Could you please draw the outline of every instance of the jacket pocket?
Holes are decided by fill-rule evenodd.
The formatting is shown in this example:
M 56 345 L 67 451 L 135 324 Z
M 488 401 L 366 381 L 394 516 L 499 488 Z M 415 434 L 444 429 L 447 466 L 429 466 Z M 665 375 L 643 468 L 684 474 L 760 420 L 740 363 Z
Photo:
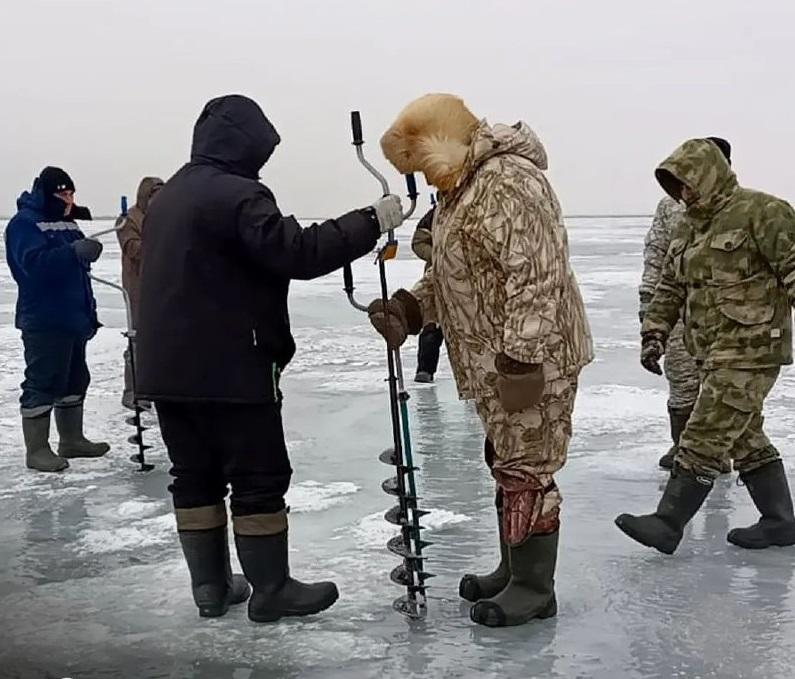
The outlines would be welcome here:
M 751 254 L 748 250 L 748 232 L 743 228 L 724 232 L 711 237 L 709 246 L 712 263 L 712 279 L 716 284 L 740 282 L 750 274 L 749 270 Z
M 775 306 L 771 301 L 775 300 L 776 294 L 775 290 L 770 290 L 766 280 L 757 278 L 751 278 L 732 285 L 721 286 L 716 289 L 716 297 L 719 310 L 725 316 L 736 323 L 749 326 L 770 323 L 775 315 Z

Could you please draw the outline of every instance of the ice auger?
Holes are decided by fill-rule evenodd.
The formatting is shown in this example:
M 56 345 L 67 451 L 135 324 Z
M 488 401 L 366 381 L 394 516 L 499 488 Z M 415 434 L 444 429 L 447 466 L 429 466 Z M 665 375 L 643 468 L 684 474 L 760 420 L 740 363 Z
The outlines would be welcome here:
M 138 452 L 133 454 L 129 459 L 139 465 L 137 472 L 147 472 L 154 469 L 154 465 L 146 462 L 144 453 L 153 447 L 144 443 L 143 434 L 148 428 L 143 426 L 141 417 L 143 409 L 140 405 L 137 393 L 135 340 L 136 336 L 132 315 L 132 310 L 128 293 L 121 285 L 90 274 L 91 280 L 114 289 L 121 293 L 125 304 L 126 320 L 126 329 L 122 334 L 127 339 L 130 362 L 134 409 L 134 413 L 124 421 L 135 428 L 135 433 L 128 438 L 128 442 L 137 447 Z M 104 235 L 118 231 L 122 224 L 121 219 L 114 227 L 100 231 L 88 237 L 95 240 Z M 121 217 L 127 217 L 127 201 L 126 196 L 122 196 L 121 203 Z
M 402 558 L 402 563 L 392 570 L 390 578 L 394 583 L 406 587 L 407 594 L 394 600 L 393 608 L 410 619 L 424 619 L 427 609 L 426 580 L 433 576 L 424 570 L 423 549 L 431 544 L 422 540 L 420 519 L 429 513 L 418 508 L 415 474 L 418 468 L 414 466 L 411 444 L 407 402 L 409 397 L 404 384 L 400 350 L 387 347 L 387 360 L 390 410 L 392 429 L 393 445 L 379 455 L 380 461 L 396 468 L 396 475 L 385 480 L 381 487 L 387 494 L 397 497 L 398 504 L 386 512 L 384 519 L 400 528 L 400 534 L 388 541 L 387 550 Z M 353 141 L 359 161 L 379 182 L 384 196 L 390 193 L 387 179 L 364 157 L 361 118 L 357 110 L 351 113 Z M 381 300 L 388 315 L 388 290 L 385 262 L 396 257 L 398 245 L 394 232 L 390 230 L 385 244 L 379 250 L 375 262 L 379 268 Z M 352 269 L 349 264 L 343 268 L 345 292 L 352 306 L 361 311 L 367 311 L 367 307 L 355 301 Z M 405 176 L 411 205 L 404 218 L 410 217 L 415 212 L 418 195 L 414 176 L 410 174 Z

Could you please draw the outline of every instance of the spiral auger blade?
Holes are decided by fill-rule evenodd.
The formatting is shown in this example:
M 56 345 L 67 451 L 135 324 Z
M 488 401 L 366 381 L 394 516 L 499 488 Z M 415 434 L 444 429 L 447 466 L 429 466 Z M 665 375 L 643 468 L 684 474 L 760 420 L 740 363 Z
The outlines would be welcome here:
M 154 447 L 144 442 L 144 432 L 150 428 L 143 426 L 141 418 L 143 410 L 138 403 L 136 398 L 135 403 L 135 414 L 125 419 L 126 423 L 135 428 L 135 433 L 128 437 L 128 442 L 137 447 L 137 452 L 130 456 L 130 460 L 135 463 L 140 465 L 137 471 L 144 472 L 152 471 L 155 467 L 153 464 L 146 462 L 145 455 L 146 451 Z
M 393 583 L 406 588 L 406 594 L 393 602 L 393 609 L 411 619 L 420 619 L 425 617 L 426 609 L 426 581 L 435 576 L 424 569 L 424 563 L 427 559 L 423 555 L 423 550 L 433 543 L 422 539 L 421 532 L 425 528 L 419 523 L 422 517 L 427 516 L 430 512 L 418 508 L 419 497 L 409 489 L 416 488 L 414 473 L 419 469 L 412 465 L 405 465 L 393 448 L 388 448 L 379 455 L 379 460 L 383 463 L 395 468 L 396 475 L 383 480 L 382 488 L 385 493 L 398 499 L 398 504 L 387 510 L 384 516 L 385 520 L 400 529 L 400 533 L 388 541 L 387 548 L 390 552 L 401 558 L 402 562 L 392 570 L 389 577 Z

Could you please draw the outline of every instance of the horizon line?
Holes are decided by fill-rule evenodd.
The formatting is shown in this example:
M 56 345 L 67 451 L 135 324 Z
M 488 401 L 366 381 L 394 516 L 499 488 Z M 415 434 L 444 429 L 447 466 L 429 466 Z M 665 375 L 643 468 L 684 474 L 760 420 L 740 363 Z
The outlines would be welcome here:
M 602 213 L 579 213 L 575 214 L 563 214 L 564 219 L 601 218 L 649 218 L 654 217 L 652 213 L 642 214 L 644 213 L 628 213 L 624 214 Z M 93 217 L 92 221 L 107 221 L 117 219 L 119 215 L 101 215 Z M 300 221 L 312 221 L 314 222 L 327 220 L 332 218 L 326 217 L 294 217 Z M 0 220 L 8 221 L 14 216 L 12 215 L 0 215 Z M 408 221 L 420 219 L 420 218 L 412 216 Z

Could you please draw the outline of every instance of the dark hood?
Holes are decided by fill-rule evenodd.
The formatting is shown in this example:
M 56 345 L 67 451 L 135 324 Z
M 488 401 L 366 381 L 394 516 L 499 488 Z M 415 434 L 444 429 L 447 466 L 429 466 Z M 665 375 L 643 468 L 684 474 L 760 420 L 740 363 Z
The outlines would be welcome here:
M 191 161 L 207 162 L 223 168 L 231 173 L 254 179 L 258 177 L 260 170 L 270 157 L 280 142 L 280 136 L 258 105 L 253 100 L 241 95 L 228 95 L 208 101 L 194 127 Z

